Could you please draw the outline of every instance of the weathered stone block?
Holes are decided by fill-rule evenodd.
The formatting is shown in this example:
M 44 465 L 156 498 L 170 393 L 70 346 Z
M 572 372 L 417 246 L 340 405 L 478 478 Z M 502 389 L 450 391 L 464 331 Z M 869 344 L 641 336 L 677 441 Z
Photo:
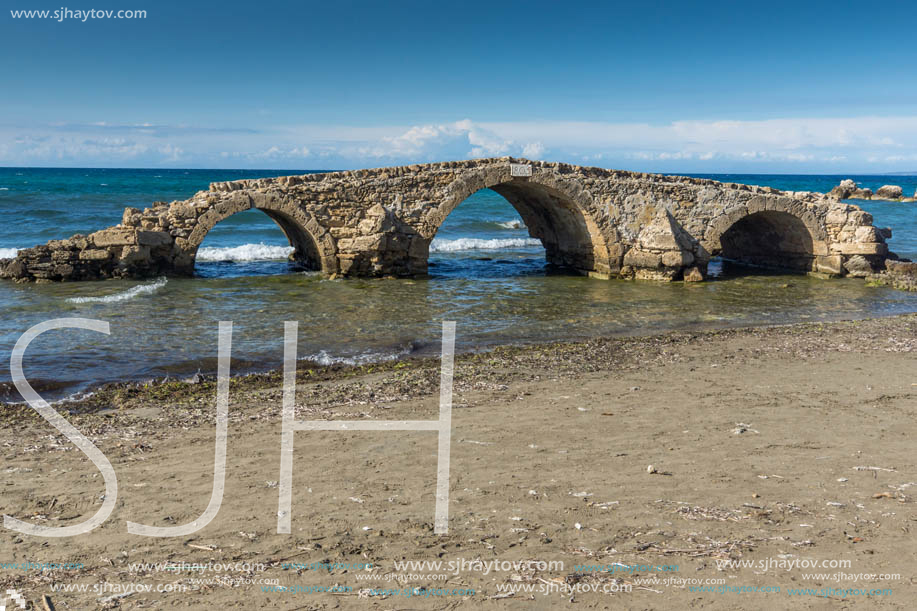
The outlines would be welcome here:
M 867 258 L 861 255 L 853 255 L 844 262 L 843 266 L 848 275 L 855 277 L 865 277 L 874 272 L 873 266 Z
M 383 227 L 384 217 L 369 217 L 359 222 L 358 227 L 359 232 L 364 235 L 368 235 L 381 232 Z
M 133 225 L 135 216 L 139 217 L 141 213 L 139 209 L 132 207 L 126 207 L 123 213 L 122 220 L 122 224 L 126 226 Z
M 169 212 L 175 219 L 189 219 L 195 217 L 197 213 L 193 205 L 191 205 L 185 202 L 175 202 L 170 205 Z
M 882 242 L 883 238 L 877 228 L 870 226 L 860 226 L 855 231 L 855 242 L 867 243 Z
M 639 268 L 635 270 L 635 278 L 639 280 L 647 280 L 659 282 L 671 282 L 674 278 L 676 274 L 676 271 L 670 268 L 656 269 L 649 269 Z
M 138 231 L 137 236 L 138 244 L 149 246 L 161 246 L 170 244 L 173 241 L 170 233 L 162 231 Z
M 844 225 L 847 221 L 848 214 L 847 209 L 839 208 L 829 210 L 825 220 L 826 224 L 840 225 Z
M 883 243 L 842 243 L 831 244 L 830 251 L 837 254 L 858 255 L 885 255 L 888 251 L 887 245 Z
M 106 249 L 88 249 L 80 251 L 78 259 L 88 261 L 98 261 L 110 259 L 112 253 Z
M 28 273 L 26 265 L 20 259 L 13 259 L 3 267 L 0 267 L 0 275 L 7 278 L 21 279 L 27 277 Z
M 634 268 L 658 268 L 661 264 L 661 254 L 641 250 L 636 248 L 628 251 L 624 257 L 624 265 Z
M 124 246 L 138 243 L 135 229 L 126 229 L 110 228 L 90 234 L 89 240 L 97 246 Z
M 844 271 L 843 264 L 843 257 L 840 255 L 830 255 L 826 256 L 818 256 L 815 260 L 815 271 L 834 275 L 842 275 Z
M 371 254 L 379 248 L 385 238 L 385 234 L 375 234 L 377 235 L 364 236 L 348 239 L 343 239 L 339 240 L 339 248 L 343 251 L 349 251 L 359 253 Z
M 119 262 L 119 266 L 123 267 L 128 266 L 148 263 L 150 259 L 150 250 L 148 246 L 130 245 L 132 246 L 125 246 L 122 250 Z
M 662 254 L 661 261 L 662 264 L 667 267 L 675 267 L 679 268 L 690 265 L 694 262 L 694 257 L 691 252 L 683 251 L 669 251 Z

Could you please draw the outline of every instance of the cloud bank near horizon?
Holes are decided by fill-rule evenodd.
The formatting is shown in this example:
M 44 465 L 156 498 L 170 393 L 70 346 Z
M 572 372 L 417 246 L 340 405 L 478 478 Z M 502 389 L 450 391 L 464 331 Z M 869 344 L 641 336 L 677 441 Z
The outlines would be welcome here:
M 152 124 L 65 123 L 20 127 L 0 127 L 0 166 L 129 167 L 193 167 L 265 169 L 342 169 L 505 155 L 649 171 L 720 172 L 734 171 L 839 173 L 917 171 L 917 116 L 894 117 L 810 118 L 752 120 L 678 121 L 666 124 L 551 121 L 511 122 L 476 122 L 469 119 L 439 124 L 373 127 L 301 125 L 256 129 Z

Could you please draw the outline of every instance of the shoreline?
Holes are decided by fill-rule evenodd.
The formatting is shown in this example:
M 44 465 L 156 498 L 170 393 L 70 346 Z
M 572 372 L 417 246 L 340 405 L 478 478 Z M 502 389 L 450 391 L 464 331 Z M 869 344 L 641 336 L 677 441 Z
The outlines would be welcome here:
M 803 334 L 816 328 L 819 332 L 826 326 L 842 328 L 852 325 L 890 320 L 917 321 L 917 312 L 911 312 L 835 320 L 671 329 L 654 332 L 624 332 L 617 334 L 528 343 L 524 342 L 478 346 L 455 352 L 456 363 L 475 363 L 483 359 L 524 359 L 527 353 L 544 353 L 548 351 L 566 355 L 575 363 L 585 364 L 582 356 L 598 346 L 606 348 L 619 344 L 623 349 L 648 343 L 677 344 L 686 341 L 700 342 L 732 336 L 739 337 L 783 329 L 798 330 Z M 53 406 L 66 407 L 71 414 L 109 408 L 104 402 L 121 403 L 132 400 L 199 398 L 203 395 L 214 395 L 217 377 L 214 371 L 193 373 L 189 376 L 164 376 L 138 380 L 98 382 L 62 398 L 47 401 Z M 404 370 L 439 370 L 439 341 L 424 342 L 424 352 L 431 351 L 436 354 L 410 354 L 361 363 L 339 363 L 323 364 L 307 358 L 299 359 L 296 368 L 298 377 L 307 372 L 309 381 L 339 381 L 370 374 L 381 374 Z M 249 392 L 280 384 L 284 375 L 281 366 L 229 375 L 231 388 L 236 391 Z M 29 409 L 25 401 L 0 401 L 0 407 Z M 18 394 L 11 382 L 4 382 L 9 394 Z

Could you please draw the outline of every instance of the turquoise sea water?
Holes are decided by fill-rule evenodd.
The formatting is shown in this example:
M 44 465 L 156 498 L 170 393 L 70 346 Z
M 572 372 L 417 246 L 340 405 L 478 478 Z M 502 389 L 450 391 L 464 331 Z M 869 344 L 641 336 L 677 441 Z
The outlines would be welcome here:
M 605 281 L 555 273 L 545 265 L 541 244 L 531 239 L 512 207 L 496 193 L 486 190 L 473 195 L 450 215 L 432 245 L 430 278 L 421 280 L 330 280 L 292 270 L 284 260 L 289 248 L 281 231 L 260 211 L 247 211 L 222 222 L 208 235 L 200 252 L 196 278 L 30 285 L 0 282 L 0 400 L 20 400 L 9 386 L 9 354 L 18 337 L 33 324 L 57 317 L 88 317 L 110 322 L 110 337 L 79 331 L 57 331 L 42 336 L 30 346 L 25 369 L 32 384 L 49 397 L 59 397 L 104 381 L 179 376 L 214 371 L 218 320 L 235 322 L 233 373 L 281 366 L 283 320 L 300 321 L 300 356 L 324 363 L 369 361 L 437 351 L 440 320 L 457 320 L 457 345 L 466 350 L 497 344 L 584 338 L 597 335 L 649 333 L 672 329 L 827 320 L 917 311 L 917 295 L 867 286 L 859 280 L 823 280 L 726 267 L 720 279 L 698 285 Z M 185 199 L 214 181 L 294 174 L 304 171 L 32 169 L 0 168 L 0 257 L 12 256 L 15 250 L 118 223 L 124 206 L 147 207 L 155 200 Z M 900 184 L 908 196 L 917 188 L 917 177 L 877 176 L 708 175 L 715 180 L 765 185 L 782 189 L 826 191 L 848 176 L 874 190 L 883 184 Z M 917 203 L 855 202 L 873 214 L 877 225 L 894 228 L 890 247 L 900 255 L 917 259 Z

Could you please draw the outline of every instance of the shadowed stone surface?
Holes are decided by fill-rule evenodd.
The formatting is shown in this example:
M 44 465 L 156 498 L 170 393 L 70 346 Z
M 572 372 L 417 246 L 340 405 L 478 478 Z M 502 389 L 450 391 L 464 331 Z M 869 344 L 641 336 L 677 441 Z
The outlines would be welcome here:
M 859 276 L 881 268 L 887 252 L 885 240 L 868 213 L 828 195 L 712 181 L 515 159 L 507 157 L 215 183 L 186 201 L 158 202 L 144 211 L 127 207 L 120 224 L 85 236 L 79 235 L 18 252 L 16 259 L 0 260 L 0 276 L 20 281 L 50 281 L 193 274 L 196 253 L 208 232 L 219 222 L 236 213 L 253 208 L 263 211 L 280 226 L 295 250 L 291 257 L 306 268 L 342 276 L 410 276 L 426 274 L 430 243 L 448 214 L 474 192 L 489 187 L 507 199 L 521 215 L 531 235 L 543 242 L 548 262 L 586 274 L 660 280 L 702 280 L 710 257 L 719 255 L 752 264 L 844 275 L 852 268 Z

